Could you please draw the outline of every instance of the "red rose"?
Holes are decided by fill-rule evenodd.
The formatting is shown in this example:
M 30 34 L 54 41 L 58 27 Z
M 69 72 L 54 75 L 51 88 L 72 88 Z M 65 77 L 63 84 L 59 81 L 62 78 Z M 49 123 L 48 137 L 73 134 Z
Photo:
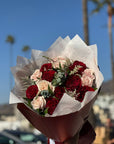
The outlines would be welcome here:
M 48 114 L 52 115 L 59 101 L 57 99 L 53 98 L 49 98 L 47 99 L 46 100 L 46 108 L 48 108 Z
M 42 74 L 42 80 L 46 80 L 50 82 L 53 80 L 55 72 L 54 70 L 49 70 L 51 71 L 44 71 Z
M 54 96 L 60 100 L 63 95 L 65 91 L 63 87 L 57 86 L 59 87 L 56 87 L 54 92 Z
M 51 69 L 52 69 L 52 64 L 50 63 L 45 63 L 47 64 L 43 64 L 41 67 L 40 71 L 42 72 L 47 71 Z
M 76 66 L 81 66 L 81 68 L 79 68 L 78 73 L 82 74 L 82 72 L 86 69 L 86 65 L 82 62 L 78 61 L 74 61 L 74 63 L 73 64 L 69 66 L 70 71 L 72 71 L 75 67 Z
M 32 85 L 28 87 L 26 91 L 26 97 L 29 99 L 33 99 L 36 95 L 38 93 L 38 89 L 37 85 Z
M 96 91 L 91 87 L 87 86 L 83 86 L 83 88 L 85 92 L 90 91 Z
M 65 86 L 68 91 L 74 91 L 76 89 L 80 89 L 81 85 L 81 80 L 79 76 L 75 75 L 72 75 L 68 77 L 66 81 Z
M 75 99 L 81 102 L 83 101 L 85 94 L 87 91 L 94 91 L 94 89 L 92 87 L 84 86 L 80 89 L 78 97 Z

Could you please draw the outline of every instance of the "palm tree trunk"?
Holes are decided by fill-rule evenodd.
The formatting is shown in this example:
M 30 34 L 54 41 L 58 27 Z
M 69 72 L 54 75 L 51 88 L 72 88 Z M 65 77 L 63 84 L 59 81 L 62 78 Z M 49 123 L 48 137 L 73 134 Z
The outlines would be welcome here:
M 12 44 L 10 44 L 10 55 L 9 56 L 10 68 L 12 67 L 13 57 L 13 51 Z M 10 76 L 9 74 L 10 78 L 10 91 L 12 88 L 13 82 L 11 70 L 10 72 Z
M 83 14 L 83 20 L 84 34 L 84 40 L 87 45 L 89 45 L 89 31 L 88 20 L 89 22 L 88 17 L 88 9 L 87 4 L 88 0 L 82 0 Z M 95 117 L 93 111 L 93 109 L 91 109 L 90 114 L 88 120 L 89 120 L 93 127 L 95 127 Z
M 110 54 L 111 62 L 112 76 L 112 90 L 114 93 L 113 87 L 114 89 L 114 63 L 113 50 L 113 46 L 112 33 L 112 18 L 111 7 L 112 9 L 111 5 L 108 5 L 108 30 L 109 34 L 110 46 Z
M 89 0 L 82 0 L 83 14 L 83 19 L 84 33 L 84 40 L 87 45 L 89 45 L 89 35 L 88 22 L 88 14 L 87 1 Z

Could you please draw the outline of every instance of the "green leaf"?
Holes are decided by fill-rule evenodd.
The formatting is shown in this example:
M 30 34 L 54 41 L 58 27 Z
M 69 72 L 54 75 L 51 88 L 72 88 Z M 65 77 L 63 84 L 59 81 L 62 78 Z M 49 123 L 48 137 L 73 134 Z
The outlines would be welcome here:
M 47 108 L 45 109 L 37 109 L 37 112 L 42 116 L 46 116 L 44 115 L 48 113 L 48 109 Z
M 48 108 L 44 108 L 46 109 L 39 109 L 35 110 L 39 115 L 44 116 L 48 113 Z
M 53 79 L 52 81 L 52 85 L 54 86 L 58 86 L 56 84 L 56 79 Z
M 59 78 L 57 78 L 57 83 L 60 83 L 61 81 L 61 79 Z
M 39 109 L 34 110 L 39 114 L 40 114 L 39 111 Z
M 53 95 L 53 91 L 51 89 L 49 85 L 48 84 L 48 88 L 49 94 Z
M 45 116 L 44 112 L 45 111 L 41 109 L 37 109 L 36 112 L 38 112 L 39 115 L 44 116 Z
M 23 99 L 26 100 L 27 103 L 26 104 L 31 108 L 32 108 L 31 101 L 33 100 L 26 98 Z
M 93 87 L 94 90 L 97 90 L 97 88 Z
M 50 89 L 50 93 L 49 90 L 43 90 L 43 92 L 42 90 L 40 94 L 43 96 L 45 97 L 43 98 L 50 98 L 48 97 L 53 96 L 53 93 Z
M 62 67 L 60 62 L 59 61 L 59 67 L 61 71 L 62 69 Z
M 49 90 L 43 90 L 43 92 L 42 90 L 40 94 L 43 96 L 47 96 L 49 92 L 47 91 Z
M 45 108 L 44 113 L 45 116 L 48 112 L 48 108 Z
M 54 61 L 54 60 L 46 56 L 41 56 L 47 59 L 49 61 L 55 62 Z
M 54 68 L 52 65 L 52 69 L 57 72 L 58 68 Z

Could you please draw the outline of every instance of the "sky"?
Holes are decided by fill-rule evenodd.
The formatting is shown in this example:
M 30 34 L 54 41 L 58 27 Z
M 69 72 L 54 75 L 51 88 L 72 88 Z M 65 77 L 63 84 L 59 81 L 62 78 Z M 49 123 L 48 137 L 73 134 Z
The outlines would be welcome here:
M 12 0 L 1 0 L 0 3 L 0 51 L 1 49 L 0 56 L 0 104 L 8 103 L 10 90 L 9 87 L 9 78 L 10 68 L 9 64 L 10 54 L 9 56 L 10 44 L 6 43 L 6 39 L 8 35 L 12 35 L 15 39 L 15 43 L 13 45 L 13 63 L 12 67 L 16 65 L 16 60 L 17 56 L 26 56 L 22 51 L 23 46 L 28 45 L 31 49 L 46 50 L 50 47 L 53 42 L 60 36 L 64 38 L 68 35 L 71 39 L 77 34 L 84 40 L 83 28 L 82 5 L 82 0 L 18 0 L 20 1 Z M 88 3 L 89 21 L 89 31 L 90 45 L 97 44 L 98 50 L 98 61 L 100 69 L 104 76 L 104 81 L 110 80 L 111 78 L 110 52 L 109 38 L 108 35 L 107 23 L 108 19 L 106 6 L 97 14 L 92 15 L 90 14 L 94 6 L 91 2 Z M 30 58 L 30 54 L 28 54 L 27 57 Z

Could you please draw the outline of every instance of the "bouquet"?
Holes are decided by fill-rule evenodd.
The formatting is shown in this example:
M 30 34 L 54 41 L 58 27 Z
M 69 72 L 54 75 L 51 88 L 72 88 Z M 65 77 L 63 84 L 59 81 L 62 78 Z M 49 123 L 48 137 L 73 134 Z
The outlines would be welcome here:
M 48 50 L 44 52 L 36 50 L 32 50 L 32 56 L 30 60 L 20 57 L 17 58 L 17 66 L 12 68 L 12 72 L 14 76 L 15 80 L 15 85 L 13 89 L 10 94 L 10 103 L 18 103 L 17 107 L 21 112 L 33 125 L 36 128 L 46 135 L 48 137 L 58 142 L 64 142 L 74 138 L 79 132 L 84 131 L 84 125 L 87 124 L 87 119 L 93 103 L 95 99 L 103 80 L 103 77 L 101 73 L 98 68 L 97 61 L 97 49 L 96 45 L 88 46 L 82 41 L 77 34 L 71 41 L 69 37 L 63 39 L 59 37 L 55 42 Z M 81 132 L 78 138 L 78 143 L 81 135 Z M 92 138 L 89 142 L 93 140 Z

